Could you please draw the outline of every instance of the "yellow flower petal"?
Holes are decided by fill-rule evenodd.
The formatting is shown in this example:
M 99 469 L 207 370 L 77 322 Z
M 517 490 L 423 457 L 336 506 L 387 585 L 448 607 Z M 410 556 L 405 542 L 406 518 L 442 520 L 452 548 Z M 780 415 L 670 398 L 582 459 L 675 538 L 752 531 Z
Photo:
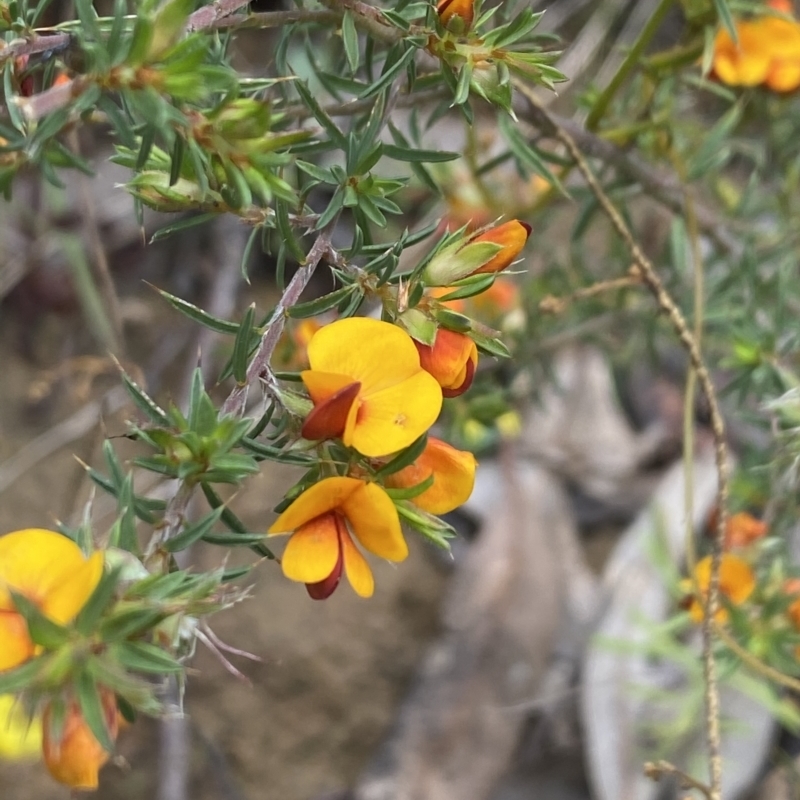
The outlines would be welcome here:
M 366 560 L 356 547 L 349 535 L 345 534 L 341 540 L 343 551 L 345 573 L 354 591 L 361 597 L 366 598 L 371 597 L 374 591 L 374 579 L 370 568 Z
M 714 56 L 713 66 L 713 70 L 717 78 L 724 83 L 730 86 L 735 86 L 739 84 L 738 65 L 738 60 L 735 53 L 721 52 Z
M 42 741 L 41 723 L 36 719 L 30 720 L 13 695 L 0 695 L 0 759 L 17 760 L 37 756 L 40 750 Z
M 411 501 L 421 508 L 433 514 L 448 513 L 466 502 L 473 490 L 477 463 L 472 453 L 459 450 L 440 440 L 433 437 L 429 437 L 427 446 L 415 463 L 392 475 L 387 480 L 387 486 L 405 488 L 420 484 L 433 474 L 434 484 Z
M 771 63 L 771 58 L 767 55 L 759 53 L 748 53 L 740 56 L 737 65 L 738 85 L 747 86 L 756 86 L 764 82 L 769 74 Z
M 274 535 L 294 531 L 302 525 L 323 514 L 341 506 L 344 500 L 365 483 L 361 480 L 348 477 L 329 477 L 315 484 L 305 491 L 285 510 L 281 514 L 268 530 L 269 534 Z
M 718 31 L 714 47 L 714 70 L 720 80 L 730 85 L 755 86 L 763 82 L 767 77 L 773 57 L 765 40 L 764 31 L 757 20 L 737 23 L 738 45 L 733 42 L 725 29 Z
M 310 584 L 317 583 L 328 577 L 336 567 L 340 551 L 340 539 L 337 525 L 340 524 L 335 513 L 329 513 L 318 517 L 298 528 L 288 541 L 281 560 L 284 575 L 289 579 Z
M 767 86 L 774 91 L 779 92 L 790 92 L 796 90 L 800 85 L 800 52 L 796 60 L 784 60 L 775 62 L 766 80 Z
M 351 530 L 362 546 L 370 552 L 380 557 L 396 562 L 404 561 L 408 554 L 408 548 L 401 531 L 398 513 L 393 501 L 381 487 L 373 483 L 364 483 L 358 490 L 349 495 L 343 504 L 342 509 L 350 525 Z
M 325 326 L 314 335 L 308 347 L 309 362 L 312 370 L 345 375 L 362 384 L 362 394 L 367 395 L 395 385 L 419 372 L 419 359 L 411 339 L 405 331 L 389 323 L 368 318 L 358 318 L 338 320 Z
M 363 397 L 355 424 L 350 435 L 345 431 L 344 443 L 369 457 L 380 457 L 400 450 L 410 445 L 434 423 L 440 412 L 442 403 L 442 391 L 436 380 L 426 372 L 420 369 L 415 374 L 403 381 L 382 390 Z
M 774 59 L 796 59 L 800 50 L 800 25 L 796 22 L 783 19 L 778 17 L 765 15 L 756 21 L 756 33 L 759 39 L 758 45 Z
M 748 563 L 742 559 L 729 553 L 723 553 L 720 563 L 719 582 L 720 593 L 735 605 L 740 605 L 746 601 L 755 589 L 756 584 L 755 577 Z M 695 569 L 695 578 L 699 592 L 704 598 L 707 594 L 710 586 L 711 566 L 712 560 L 710 555 L 697 562 Z M 703 617 L 703 608 L 695 597 L 689 609 L 692 619 L 697 622 L 701 621 Z M 719 622 L 724 622 L 728 616 L 726 609 L 720 608 L 715 618 Z
M 45 613 L 59 623 L 65 623 L 72 620 L 94 590 L 102 575 L 103 557 L 98 551 L 88 561 L 76 543 L 59 533 L 40 529 L 27 529 L 0 536 L 0 609 L 9 609 L 13 607 L 8 589 L 14 589 L 39 605 Z
M 102 576 L 104 561 L 103 552 L 97 551 L 68 574 L 63 576 L 60 583 L 51 589 L 42 602 L 41 609 L 47 616 L 60 624 L 64 624 L 71 621 L 83 607 L 96 588 Z
M 311 398 L 315 405 L 322 403 L 354 382 L 351 376 L 317 370 L 306 370 L 300 373 L 303 382 Z

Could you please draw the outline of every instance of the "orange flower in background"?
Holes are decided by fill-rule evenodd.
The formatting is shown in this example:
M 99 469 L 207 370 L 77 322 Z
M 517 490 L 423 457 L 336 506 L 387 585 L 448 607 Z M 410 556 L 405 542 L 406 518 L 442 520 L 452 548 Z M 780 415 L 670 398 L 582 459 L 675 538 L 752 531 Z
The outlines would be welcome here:
M 434 437 L 429 437 L 426 448 L 413 464 L 389 476 L 386 480 L 387 486 L 394 488 L 409 488 L 420 484 L 433 475 L 433 485 L 410 501 L 431 514 L 445 514 L 462 505 L 471 495 L 474 485 L 477 463 L 472 453 L 465 451 L 461 451 Z
M 350 477 L 329 477 L 313 485 L 299 496 L 278 518 L 268 531 L 270 535 L 292 533 L 281 560 L 284 575 L 288 578 L 305 584 L 312 599 L 325 599 L 336 589 L 343 571 L 354 590 L 360 597 L 370 597 L 374 590 L 374 579 L 368 563 L 355 544 L 354 540 L 374 555 L 395 562 L 402 562 L 408 556 L 408 548 L 401 531 L 397 509 L 388 494 L 379 485 Z
M 749 20 L 737 21 L 736 26 L 738 42 L 734 42 L 729 33 L 722 27 L 718 32 L 714 43 L 713 72 L 718 79 L 731 86 L 756 86 L 762 84 L 777 92 L 790 92 L 800 87 L 800 24 L 796 21 L 768 15 Z M 777 0 L 769 4 L 774 10 L 784 13 L 792 13 L 791 5 Z
M 78 703 L 73 700 L 68 707 L 59 738 L 54 740 L 51 730 L 54 726 L 52 722 L 52 707 L 48 704 L 43 715 L 43 753 L 46 766 L 51 775 L 61 783 L 79 790 L 96 790 L 99 782 L 99 770 L 109 760 L 110 755 L 98 741 L 90 729 L 81 713 Z M 112 740 L 116 739 L 119 729 L 119 714 L 113 692 L 106 689 L 101 691 L 101 699 L 106 726 Z
M 531 226 L 518 220 L 512 220 L 471 236 L 460 239 L 448 245 L 435 255 L 423 271 L 422 275 L 428 286 L 450 286 L 461 279 L 477 274 L 496 273 L 505 269 L 515 261 L 522 251 L 532 230 Z
M 474 341 L 465 334 L 439 327 L 433 346 L 429 346 L 414 340 L 422 368 L 432 375 L 441 387 L 443 397 L 450 398 L 458 396 L 471 387 L 478 360 L 478 352 Z
M 0 671 L 14 668 L 35 655 L 35 646 L 29 635 L 26 621 L 16 610 L 10 591 L 21 594 L 38 606 L 42 613 L 58 624 L 70 623 L 90 597 L 100 580 L 103 568 L 103 554 L 97 551 L 87 559 L 74 541 L 58 533 L 39 529 L 27 529 L 0 536 Z
M 440 304 L 451 310 L 480 320 L 491 327 L 502 327 L 513 313 L 521 308 L 520 289 L 512 279 L 497 278 L 488 289 L 481 293 L 468 298 L 444 301 Z M 437 299 L 444 296 L 453 291 L 451 287 L 434 287 L 429 290 L 429 295 Z
M 367 318 L 350 318 L 330 323 L 315 333 L 308 346 L 310 369 L 302 372 L 301 377 L 315 406 L 303 425 L 302 436 L 313 440 L 341 437 L 345 445 L 351 446 L 367 457 L 379 457 L 399 451 L 408 446 L 427 430 L 438 417 L 442 401 L 442 392 L 438 384 L 420 364 L 420 356 L 410 336 L 398 326 Z
M 786 580 L 783 586 L 784 592 L 788 595 L 797 595 L 797 598 L 787 607 L 787 613 L 789 617 L 796 629 L 800 630 L 800 578 L 794 578 Z
M 316 332 L 324 326 L 317 318 L 307 318 L 285 327 L 275 351 L 274 361 L 280 368 L 293 371 L 308 368 L 308 363 L 307 349 L 311 339 Z
M 734 605 L 740 605 L 747 600 L 755 588 L 755 577 L 749 565 L 743 559 L 725 552 L 720 562 L 719 583 L 720 594 L 725 597 Z M 707 598 L 710 584 L 712 556 L 707 556 L 696 564 L 694 575 L 697 587 L 703 598 Z M 700 623 L 704 616 L 704 609 L 697 597 L 688 594 L 693 590 L 692 580 L 687 578 L 681 582 L 681 588 L 688 596 L 688 610 L 693 621 Z M 719 608 L 715 616 L 716 621 L 723 624 L 728 618 L 727 608 Z
M 472 24 L 474 17 L 474 0 L 440 0 L 437 4 L 437 13 L 442 24 L 447 27 L 450 22 L 454 17 L 458 17 L 463 20 L 462 27 L 462 32 L 468 31 Z
M 746 512 L 740 512 L 730 516 L 727 521 L 725 533 L 724 549 L 728 549 L 745 547 L 763 537 L 768 533 L 768 524 Z

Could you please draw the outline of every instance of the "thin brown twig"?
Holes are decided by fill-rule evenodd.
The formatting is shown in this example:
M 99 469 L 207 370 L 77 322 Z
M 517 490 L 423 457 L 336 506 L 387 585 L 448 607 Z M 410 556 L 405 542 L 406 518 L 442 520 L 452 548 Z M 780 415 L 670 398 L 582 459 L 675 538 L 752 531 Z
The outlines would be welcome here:
M 638 266 L 634 265 L 627 276 L 595 283 L 577 290 L 569 295 L 559 297 L 554 295 L 547 295 L 539 303 L 539 310 L 545 313 L 560 314 L 570 305 L 574 302 L 587 299 L 612 291 L 616 291 L 641 286 L 643 282 Z
M 241 415 L 246 403 L 248 388 L 269 373 L 269 363 L 285 326 L 288 310 L 298 302 L 300 296 L 308 284 L 316 268 L 326 255 L 331 245 L 331 233 L 334 220 L 318 236 L 307 256 L 305 263 L 295 273 L 275 308 L 270 321 L 263 335 L 257 351 L 249 365 L 244 383 L 235 387 L 224 402 L 220 413 L 224 415 Z
M 42 35 L 36 34 L 30 38 L 13 41 L 0 49 L 0 66 L 9 59 L 23 56 L 62 50 L 69 46 L 71 39 L 71 33 L 55 33 L 48 35 Z
M 701 792 L 707 800 L 713 800 L 712 788 L 685 773 L 669 762 L 662 760 L 657 762 L 647 762 L 644 766 L 644 771 L 645 775 L 655 781 L 659 781 L 666 776 L 673 776 L 679 779 L 682 789 L 694 789 Z
M 195 11 L 189 16 L 186 28 L 187 32 L 193 32 L 201 29 L 213 27 L 219 20 L 237 11 L 241 8 L 249 4 L 250 0 L 215 0 L 213 3 L 203 6 Z
M 310 23 L 333 23 L 341 20 L 341 14 L 327 9 L 292 9 L 294 10 L 258 12 L 247 14 L 232 14 L 216 20 L 207 27 L 215 30 L 233 28 L 240 29 L 257 28 L 261 30 L 265 30 L 299 22 Z
M 586 130 L 574 121 L 545 110 L 530 91 L 524 91 L 521 84 L 516 85 L 530 102 L 527 108 L 518 110 L 518 115 L 544 131 L 552 130 L 552 125 L 556 125 L 569 136 L 586 156 L 596 158 L 614 168 L 621 174 L 637 182 L 646 194 L 675 213 L 686 215 L 685 189 L 674 174 L 655 169 L 635 155 L 625 151 L 597 135 Z M 694 205 L 698 226 L 723 252 L 739 253 L 742 249 L 740 241 L 715 212 L 694 199 Z
M 381 9 L 358 0 L 319 0 L 325 7 L 341 15 L 346 11 L 352 11 L 356 24 L 373 38 L 388 44 L 393 44 L 400 40 L 406 33 L 391 25 L 385 18 Z
M 717 501 L 718 514 L 717 531 L 713 541 L 711 575 L 703 622 L 703 655 L 710 782 L 709 800 L 721 800 L 722 771 L 720 741 L 719 698 L 716 665 L 713 649 L 713 621 L 719 607 L 719 569 L 727 519 L 728 481 L 728 460 L 724 421 L 713 384 L 695 337 L 681 311 L 665 287 L 652 263 L 636 242 L 621 215 L 599 183 L 574 139 L 541 105 L 528 86 L 516 82 L 517 88 L 537 111 L 542 127 L 561 142 L 576 164 L 584 179 L 614 228 L 625 243 L 636 265 L 640 268 L 643 281 L 649 288 L 661 310 L 666 316 L 688 354 L 699 384 L 708 404 L 710 421 L 714 441 L 716 466 L 718 477 Z

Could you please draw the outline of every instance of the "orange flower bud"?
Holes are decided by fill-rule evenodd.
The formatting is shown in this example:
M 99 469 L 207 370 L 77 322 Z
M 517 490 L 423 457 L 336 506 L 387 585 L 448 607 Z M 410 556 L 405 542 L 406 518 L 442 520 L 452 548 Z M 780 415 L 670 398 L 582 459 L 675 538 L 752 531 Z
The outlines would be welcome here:
M 447 27 L 453 17 L 460 17 L 463 21 L 462 26 L 462 32 L 468 31 L 472 24 L 474 17 L 474 0 L 440 0 L 437 4 L 437 13 L 442 24 Z
M 525 246 L 532 229 L 530 225 L 515 219 L 489 230 L 472 239 L 470 243 L 491 242 L 502 245 L 503 249 L 499 252 L 488 262 L 478 269 L 472 274 L 492 273 L 504 270 L 515 260 Z
M 410 501 L 424 510 L 434 514 L 445 514 L 455 509 L 468 500 L 474 486 L 477 463 L 472 453 L 458 450 L 450 445 L 434 437 L 429 437 L 426 448 L 413 464 L 387 477 L 386 486 L 393 488 L 406 488 L 416 486 L 433 476 L 433 485 Z
M 69 85 L 71 83 L 71 79 L 67 73 L 63 72 L 59 72 L 56 76 L 52 83 L 52 87 L 63 86 Z
M 76 702 L 72 700 L 67 710 L 59 741 L 53 741 L 51 729 L 52 706 L 47 705 L 43 715 L 43 750 L 44 760 L 49 772 L 57 781 L 75 789 L 94 790 L 98 787 L 100 769 L 109 759 L 110 755 L 97 740 L 84 719 Z M 119 729 L 119 717 L 114 694 L 108 689 L 102 691 L 102 702 L 107 728 L 112 739 L 116 739 Z
M 505 269 L 518 257 L 526 243 L 531 231 L 531 226 L 518 220 L 513 220 L 468 238 L 457 240 L 440 251 L 424 269 L 423 276 L 426 283 L 430 286 L 449 286 L 462 279 L 474 275 L 486 273 L 495 273 Z
M 471 386 L 478 360 L 477 348 L 473 340 L 465 334 L 452 331 L 441 327 L 437 332 L 433 347 L 414 341 L 419 354 L 421 367 L 435 378 L 442 388 L 443 397 L 457 397 Z

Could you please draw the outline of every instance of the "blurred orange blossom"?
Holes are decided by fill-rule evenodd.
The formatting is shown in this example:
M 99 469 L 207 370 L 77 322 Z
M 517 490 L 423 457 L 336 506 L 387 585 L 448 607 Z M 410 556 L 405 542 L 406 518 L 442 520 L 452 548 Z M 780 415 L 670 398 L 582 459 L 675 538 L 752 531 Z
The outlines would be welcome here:
M 725 552 L 720 560 L 719 581 L 720 594 L 729 600 L 734 605 L 740 605 L 747 600 L 755 588 L 755 577 L 749 565 L 743 559 Z M 712 556 L 707 556 L 697 562 L 694 572 L 694 578 L 698 589 L 704 600 L 708 597 L 711 575 Z M 697 597 L 689 595 L 687 602 L 690 615 L 694 622 L 700 623 L 704 616 L 703 606 Z M 723 623 L 728 619 L 727 608 L 718 608 L 715 616 L 716 622 Z M 681 589 L 688 594 L 693 591 L 692 579 L 686 578 L 681 583 Z

